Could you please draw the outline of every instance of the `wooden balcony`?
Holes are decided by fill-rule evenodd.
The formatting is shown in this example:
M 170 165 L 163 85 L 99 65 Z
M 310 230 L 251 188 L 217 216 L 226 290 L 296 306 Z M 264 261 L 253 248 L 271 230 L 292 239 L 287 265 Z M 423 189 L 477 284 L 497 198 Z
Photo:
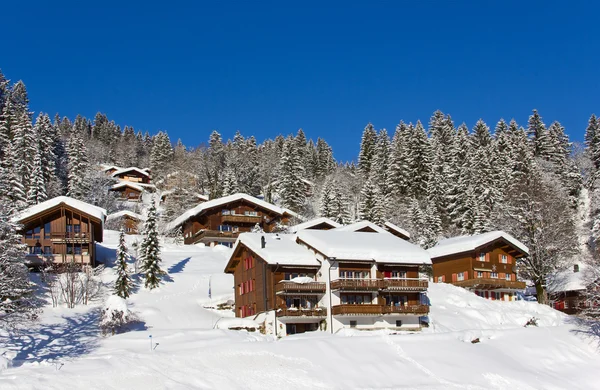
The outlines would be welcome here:
M 331 282 L 331 290 L 352 291 L 375 291 L 379 290 L 380 283 L 380 279 L 338 279 Z
M 276 311 L 277 317 L 323 317 L 323 318 L 327 316 L 327 310 L 324 308 L 300 309 L 290 308 L 281 308 Z
M 522 290 L 526 288 L 526 283 L 519 281 L 509 281 L 504 279 L 486 278 L 477 278 L 454 282 L 452 284 L 460 287 L 469 288 L 474 288 L 487 290 L 502 289 L 511 289 Z
M 90 264 L 91 260 L 90 255 L 57 254 L 45 255 L 28 254 L 25 258 L 26 263 L 33 265 L 40 265 L 44 263 L 49 263 L 58 264 L 69 263 L 72 261 L 78 264 Z
M 87 232 L 81 232 L 77 233 L 71 232 L 51 232 L 50 237 L 53 242 L 65 242 L 82 243 L 86 243 L 90 242 L 90 234 Z
M 403 314 L 424 315 L 429 313 L 429 306 L 425 305 L 392 306 L 369 304 L 348 304 L 344 305 L 337 305 L 332 307 L 332 315 L 343 315 L 358 316 L 365 315 L 367 316 L 372 315 Z
M 243 223 L 254 224 L 259 223 L 262 221 L 262 217 L 258 215 L 256 216 L 240 215 L 234 214 L 231 214 L 227 215 L 223 215 L 221 216 L 221 220 L 224 224 L 225 222 L 236 223 Z
M 397 291 L 423 291 L 427 290 L 428 286 L 428 280 L 424 279 L 381 279 L 380 282 L 380 287 L 382 290 Z
M 306 294 L 324 294 L 326 290 L 326 286 L 324 282 L 295 283 L 287 281 L 276 283 L 275 288 L 276 294 L 299 294 L 297 293 Z
M 206 230 L 200 230 L 193 236 L 191 241 L 195 242 L 199 242 L 204 239 L 212 239 L 217 240 L 225 238 L 230 240 L 228 241 L 234 241 L 238 236 L 240 232 L 238 231 L 228 231 Z

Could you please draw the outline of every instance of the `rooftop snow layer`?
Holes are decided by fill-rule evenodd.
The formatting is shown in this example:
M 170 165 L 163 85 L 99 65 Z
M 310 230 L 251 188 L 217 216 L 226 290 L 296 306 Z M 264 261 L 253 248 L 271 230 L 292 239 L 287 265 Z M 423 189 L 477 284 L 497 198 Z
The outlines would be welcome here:
M 295 233 L 301 230 L 309 229 L 313 227 L 324 223 L 329 225 L 333 228 L 337 228 L 342 226 L 342 225 L 328 218 L 324 217 L 314 219 L 295 225 L 290 227 L 289 230 L 290 232 Z
M 111 189 L 116 189 L 124 187 L 129 187 L 137 190 L 141 192 L 144 191 L 144 187 L 141 186 L 136 183 L 134 183 L 126 181 L 121 181 L 123 182 L 120 182 L 111 186 Z
M 340 231 L 335 229 L 326 231 L 318 230 L 302 230 L 297 233 L 298 239 L 325 255 L 340 260 L 373 260 L 382 263 L 425 264 L 431 264 L 430 256 L 425 250 L 418 246 L 402 240 L 391 234 L 375 234 L 367 232 Z
M 389 232 L 375 224 L 371 222 L 366 220 L 362 220 L 351 224 L 343 226 L 333 229 L 339 231 L 358 232 L 357 231 L 368 227 L 377 232 L 380 233 L 390 234 Z
M 453 254 L 473 251 L 482 246 L 498 239 L 502 238 L 523 252 L 529 254 L 528 247 L 506 232 L 500 231 L 491 231 L 493 232 L 484 233 L 476 235 L 460 236 L 447 239 L 441 240 L 433 247 L 427 250 L 432 258 L 436 258 Z
M 177 218 L 167 225 L 167 230 L 172 230 L 176 228 L 193 216 L 199 215 L 201 213 L 206 210 L 240 200 L 244 200 L 280 215 L 289 211 L 244 193 L 237 193 L 231 195 L 207 201 L 185 212 Z
M 59 196 L 28 208 L 12 219 L 15 222 L 20 222 L 45 211 L 51 209 L 60 205 L 60 204 L 64 204 L 72 208 L 80 211 L 104 222 L 106 215 L 106 210 L 79 200 L 65 196 Z
M 129 167 L 127 168 L 123 168 L 116 171 L 112 174 L 113 177 L 127 172 L 134 171 L 138 172 L 139 173 L 144 176 L 150 177 L 150 174 L 145 170 L 140 168 L 134 167 Z
M 124 216 L 128 216 L 130 217 L 141 221 L 145 220 L 145 217 L 129 210 L 122 210 L 111 214 L 106 217 L 107 221 L 110 220 L 119 218 Z
M 390 222 L 385 222 L 385 226 L 389 229 L 393 230 L 404 236 L 405 236 L 410 239 L 410 233 L 407 231 Z
M 311 251 L 295 242 L 296 236 L 291 234 L 255 233 L 242 233 L 239 236 L 234 247 L 234 253 L 237 246 L 241 243 L 247 247 L 269 264 L 308 266 L 320 266 L 319 262 Z M 266 242 L 265 248 L 261 248 L 261 237 L 264 237 Z
M 548 292 L 553 293 L 572 291 L 579 291 L 586 290 L 589 281 L 588 280 L 591 276 L 593 281 L 594 275 L 589 275 L 586 265 L 578 262 L 579 271 L 574 273 L 573 267 L 557 273 L 551 278 L 549 278 L 547 285 Z

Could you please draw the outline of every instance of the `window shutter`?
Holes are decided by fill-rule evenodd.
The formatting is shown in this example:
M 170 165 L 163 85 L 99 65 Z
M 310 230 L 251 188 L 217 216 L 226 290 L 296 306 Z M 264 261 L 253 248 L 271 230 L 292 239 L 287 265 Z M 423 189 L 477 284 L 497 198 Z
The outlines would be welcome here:
M 444 274 L 442 277 L 442 282 L 445 282 L 446 281 L 445 276 Z
M 506 277 L 506 274 L 504 273 L 499 273 L 499 277 L 500 279 L 504 279 L 505 281 Z
M 486 253 L 485 256 L 485 260 L 486 262 L 490 262 L 490 253 Z
M 502 260 L 502 254 L 500 254 L 502 253 L 498 254 L 498 262 L 500 262 L 501 264 Z
M 452 275 L 452 282 L 456 282 L 457 280 L 457 275 L 458 274 L 454 273 Z
M 511 280 L 514 281 L 516 281 L 516 275 L 514 274 L 511 275 Z
M 513 259 L 511 255 L 507 255 L 507 258 L 508 264 L 512 264 L 513 260 Z
M 469 271 L 468 273 L 468 271 L 464 271 L 463 273 L 464 277 L 464 280 L 468 280 Z

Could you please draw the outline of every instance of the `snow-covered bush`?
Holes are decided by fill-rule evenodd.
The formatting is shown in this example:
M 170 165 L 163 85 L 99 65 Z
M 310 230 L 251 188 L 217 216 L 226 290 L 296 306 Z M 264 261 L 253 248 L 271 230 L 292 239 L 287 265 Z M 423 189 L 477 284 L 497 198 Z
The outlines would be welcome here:
M 129 325 L 139 322 L 138 317 L 133 312 L 128 309 L 126 300 L 113 294 L 107 300 L 103 306 L 102 309 L 100 321 L 100 328 L 103 335 L 121 333 L 127 331 Z

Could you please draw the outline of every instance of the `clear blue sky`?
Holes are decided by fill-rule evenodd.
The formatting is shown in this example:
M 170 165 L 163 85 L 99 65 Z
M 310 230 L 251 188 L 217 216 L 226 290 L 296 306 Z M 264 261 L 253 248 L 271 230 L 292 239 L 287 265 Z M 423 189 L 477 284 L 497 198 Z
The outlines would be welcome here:
M 91 118 L 100 110 L 118 123 L 149 131 L 167 130 L 174 142 L 179 137 L 189 146 L 205 142 L 214 128 L 230 139 L 238 128 L 245 136 L 255 135 L 259 141 L 303 129 L 310 138 L 323 137 L 333 146 L 336 158 L 349 161 L 357 155 L 361 133 L 367 121 L 392 133 L 399 120 L 426 122 L 436 108 L 451 114 L 456 123 L 466 122 L 471 128 L 480 116 L 493 128 L 499 118 L 514 119 L 524 125 L 533 107 L 539 110 L 546 123 L 559 119 L 573 140 L 581 140 L 590 113 L 600 114 L 600 7 L 597 2 L 511 1 L 444 1 L 296 2 L 276 1 L 202 2 L 156 1 L 93 1 L 14 1 L 2 3 L 0 69 L 12 80 L 24 79 L 30 94 L 32 110 L 73 117 L 78 113 Z

